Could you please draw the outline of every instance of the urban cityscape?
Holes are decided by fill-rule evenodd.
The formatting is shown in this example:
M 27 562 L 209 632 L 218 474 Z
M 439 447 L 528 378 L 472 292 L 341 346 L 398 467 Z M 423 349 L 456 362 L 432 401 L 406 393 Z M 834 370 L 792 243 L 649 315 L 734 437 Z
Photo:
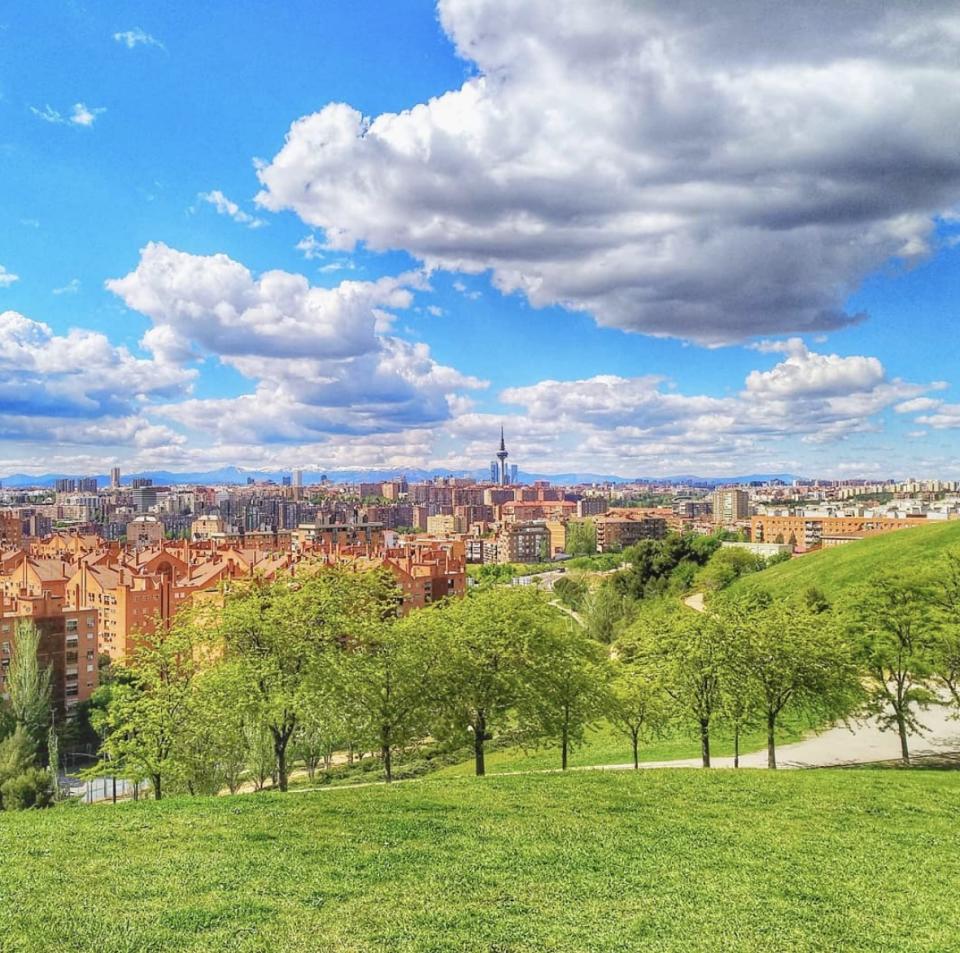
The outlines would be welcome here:
M 323 951 L 327 953 L 931 953 L 960 950 L 960 366 L 952 340 L 960 283 L 960 10 L 955 2 L 610 0 L 274 0 L 270 4 L 52 0 L 0 8 L 0 692 L 0 953 L 79 953 Z

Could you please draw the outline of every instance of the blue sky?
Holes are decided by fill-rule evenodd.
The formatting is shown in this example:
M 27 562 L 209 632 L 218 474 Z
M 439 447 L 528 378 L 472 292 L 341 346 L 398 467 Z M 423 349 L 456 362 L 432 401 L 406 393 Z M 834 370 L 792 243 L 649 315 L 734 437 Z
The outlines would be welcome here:
M 797 12 L 756 0 L 723 17 L 696 3 L 647 4 L 477 0 L 351 2 L 260 4 L 23 4 L 0 14 L 0 472 L 102 472 L 115 462 L 126 468 L 484 466 L 503 421 L 516 459 L 525 469 L 637 475 L 790 471 L 815 476 L 960 475 L 953 308 L 959 296 L 956 206 L 960 197 L 960 31 L 948 3 L 904 20 L 895 9 L 864 26 L 852 4 Z M 775 42 L 755 24 L 778 15 L 791 42 Z

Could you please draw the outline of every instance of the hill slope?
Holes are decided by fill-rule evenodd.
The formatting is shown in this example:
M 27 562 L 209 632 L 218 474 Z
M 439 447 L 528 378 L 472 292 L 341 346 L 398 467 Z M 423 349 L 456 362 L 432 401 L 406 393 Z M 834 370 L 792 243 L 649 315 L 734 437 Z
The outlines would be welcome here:
M 0 817 L 0 949 L 7 951 L 273 950 L 302 951 L 630 951 L 897 951 L 908 953 L 955 948 L 960 923 L 960 773 L 860 771 L 757 772 L 645 771 L 494 778 L 285 795 L 257 795 L 58 810 Z
M 945 551 L 953 547 L 960 547 L 960 520 L 896 531 L 808 554 L 777 565 L 759 574 L 743 577 L 735 586 L 760 584 L 778 594 L 801 591 L 812 585 L 820 588 L 829 596 L 834 596 L 884 570 L 933 574 Z

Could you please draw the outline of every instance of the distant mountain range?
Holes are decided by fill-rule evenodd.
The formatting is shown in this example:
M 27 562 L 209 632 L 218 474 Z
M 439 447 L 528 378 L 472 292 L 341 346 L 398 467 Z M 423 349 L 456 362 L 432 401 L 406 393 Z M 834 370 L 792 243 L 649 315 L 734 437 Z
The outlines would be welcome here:
M 518 481 L 528 483 L 537 480 L 547 480 L 557 484 L 663 482 L 707 487 L 732 483 L 764 482 L 776 479 L 791 482 L 797 478 L 789 474 L 756 474 L 714 477 L 684 475 L 623 477 L 606 474 L 578 473 L 542 474 L 519 471 Z M 252 470 L 232 466 L 203 472 L 175 472 L 160 470 L 123 474 L 121 483 L 128 484 L 134 478 L 151 478 L 156 485 L 179 484 L 244 484 L 251 478 L 258 482 L 271 480 L 277 483 L 290 474 L 289 470 Z M 302 470 L 304 484 L 318 483 L 323 476 L 336 483 L 379 482 L 404 476 L 412 483 L 436 477 L 469 477 L 482 480 L 489 477 L 489 469 L 455 471 L 444 469 L 430 470 L 418 469 L 320 470 Z M 57 479 L 76 478 L 81 475 L 48 473 L 40 475 L 13 474 L 0 478 L 3 488 L 52 487 Z M 102 487 L 110 481 L 106 474 L 97 474 L 97 480 Z

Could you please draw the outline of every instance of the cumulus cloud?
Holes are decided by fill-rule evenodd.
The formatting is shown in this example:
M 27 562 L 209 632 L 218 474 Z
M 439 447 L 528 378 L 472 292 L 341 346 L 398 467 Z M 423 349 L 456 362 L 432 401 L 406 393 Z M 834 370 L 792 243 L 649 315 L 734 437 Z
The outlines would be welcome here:
M 544 449 L 545 458 L 563 456 L 576 447 L 573 460 L 614 472 L 624 472 L 624 466 L 649 465 L 653 472 L 678 472 L 684 464 L 696 470 L 722 470 L 725 461 L 755 461 L 775 459 L 790 442 L 818 446 L 881 429 L 880 415 L 889 408 L 917 400 L 931 387 L 889 378 L 881 363 L 872 357 L 827 355 L 810 352 L 800 341 L 789 341 L 785 347 L 786 357 L 770 369 L 748 373 L 742 390 L 733 396 L 686 395 L 669 388 L 669 381 L 657 376 L 627 378 L 608 374 L 577 381 L 546 380 L 533 385 L 505 389 L 500 395 L 502 402 L 523 407 L 522 424 Z M 489 431 L 495 421 L 486 415 L 473 415 Z
M 113 345 L 102 333 L 73 328 L 65 335 L 56 335 L 49 326 L 11 310 L 0 314 L 0 439 L 84 443 L 128 443 L 139 446 L 154 439 L 175 440 L 174 431 L 148 422 L 142 414 L 152 400 L 176 398 L 187 393 L 196 374 L 194 370 L 134 356 L 125 347 Z
M 280 151 L 259 169 L 261 206 L 272 210 L 293 209 L 308 224 L 324 231 L 324 246 L 346 252 L 362 241 L 374 249 L 405 249 L 433 267 L 490 275 L 502 292 L 522 292 L 534 306 L 554 305 L 589 312 L 606 326 L 718 344 L 767 333 L 829 331 L 862 317 L 844 311 L 844 300 L 865 274 L 892 258 L 911 262 L 930 250 L 935 215 L 955 205 L 960 191 L 960 40 L 952 4 L 934 2 L 906 11 L 889 4 L 867 18 L 858 4 L 784 4 L 763 0 L 708 5 L 692 0 L 641 4 L 620 0 L 529 0 L 439 0 L 440 24 L 477 72 L 460 87 L 400 113 L 366 117 L 345 103 L 332 103 L 294 122 Z
M 345 281 L 332 289 L 312 286 L 304 276 L 279 270 L 267 271 L 256 279 L 246 267 L 223 254 L 200 256 L 177 251 L 162 243 L 150 243 L 142 249 L 138 267 L 125 277 L 106 281 L 106 287 L 121 298 L 127 306 L 149 317 L 156 327 L 167 327 L 180 341 L 193 341 L 206 350 L 222 357 L 260 357 L 338 359 L 369 353 L 380 348 L 377 330 L 390 325 L 392 309 L 405 309 L 411 304 L 413 289 L 423 286 L 424 278 L 415 272 L 371 282 Z M 157 338 L 144 339 L 148 345 Z
M 226 216 L 238 223 L 245 225 L 249 228 L 254 229 L 262 227 L 266 224 L 264 220 L 253 216 L 243 210 L 220 190 L 214 190 L 198 194 L 198 199 L 213 206 L 218 214 Z
M 317 441 L 326 435 L 384 433 L 439 424 L 451 417 L 451 403 L 461 390 L 483 387 L 485 382 L 434 361 L 426 344 L 412 343 L 388 334 L 395 310 L 411 307 L 415 290 L 427 288 L 423 275 L 413 273 L 366 282 L 344 281 L 333 288 L 312 287 L 304 276 L 274 270 L 255 278 L 246 267 L 224 255 L 195 256 L 153 243 L 143 249 L 138 267 L 124 278 L 107 281 L 107 287 L 154 323 L 140 343 L 163 362 L 187 361 L 210 353 L 256 383 L 252 392 L 234 397 L 200 399 L 164 405 L 163 415 L 225 441 L 284 443 Z

